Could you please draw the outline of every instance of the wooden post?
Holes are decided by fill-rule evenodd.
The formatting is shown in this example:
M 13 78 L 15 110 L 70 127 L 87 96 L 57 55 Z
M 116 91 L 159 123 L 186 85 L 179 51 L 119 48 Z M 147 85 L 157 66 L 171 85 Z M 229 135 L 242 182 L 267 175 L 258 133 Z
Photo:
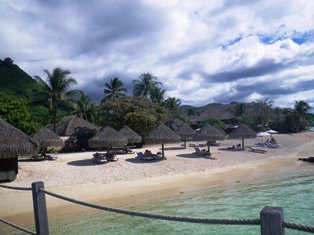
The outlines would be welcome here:
M 165 158 L 164 151 L 164 143 L 162 143 L 162 157 Z
M 44 183 L 42 182 L 36 182 L 32 183 L 32 191 L 33 199 L 34 213 L 36 230 L 36 234 L 39 235 L 47 235 L 49 234 L 48 221 L 46 203 L 45 197 L 45 193 L 41 191 L 40 192 L 40 188 L 44 189 Z
M 261 235 L 284 235 L 284 229 L 283 224 L 284 216 L 283 209 L 280 207 L 266 207 L 260 212 L 261 228 Z

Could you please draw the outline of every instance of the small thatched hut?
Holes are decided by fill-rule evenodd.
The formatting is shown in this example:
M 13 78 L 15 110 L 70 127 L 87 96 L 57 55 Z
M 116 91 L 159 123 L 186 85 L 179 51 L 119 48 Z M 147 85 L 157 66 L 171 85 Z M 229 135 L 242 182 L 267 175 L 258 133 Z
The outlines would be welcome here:
M 221 131 L 218 130 L 217 127 L 207 124 L 209 125 L 207 125 L 203 127 L 198 131 L 196 133 L 193 137 L 193 141 L 207 141 L 208 153 L 210 153 L 210 143 L 211 141 L 222 140 L 225 138 L 225 134 Z
M 148 144 L 162 144 L 162 156 L 165 157 L 164 152 L 164 144 L 167 143 L 179 143 L 181 139 L 181 137 L 164 124 L 161 124 L 158 126 L 149 133 L 145 138 L 145 143 Z
M 244 124 L 240 124 L 235 126 L 234 125 L 231 129 L 230 127 L 231 131 L 228 134 L 228 138 L 231 139 L 242 139 L 242 148 L 244 151 L 244 139 L 256 138 L 256 132 L 251 129 L 251 128 Z
M 56 134 L 59 136 L 70 136 L 74 134 L 78 129 L 83 128 L 93 130 L 98 130 L 99 128 L 92 124 L 82 118 L 75 116 L 69 116 L 65 117 L 58 122 L 56 124 Z M 46 127 L 53 131 L 53 125 L 50 124 Z
M 59 148 L 63 146 L 63 142 L 61 138 L 52 131 L 49 129 L 45 127 L 44 127 L 40 129 L 39 133 L 35 134 L 33 138 L 39 143 L 40 147 L 44 154 L 47 152 L 48 147 L 54 148 L 53 147 Z
M 142 137 L 139 135 L 133 130 L 129 127 L 125 125 L 124 127 L 119 130 L 119 133 L 127 138 L 128 142 L 128 144 L 136 144 L 141 142 L 142 141 Z
M 167 126 L 174 131 L 180 136 L 182 141 L 184 141 L 184 146 L 186 149 L 186 142 L 187 140 L 191 140 L 195 133 L 195 131 L 187 124 L 180 120 L 176 118 L 168 122 L 166 122 L 166 124 Z
M 121 134 L 117 131 L 112 128 L 107 126 L 98 131 L 95 136 L 90 139 L 89 139 L 88 143 L 89 147 L 96 148 L 100 148 L 104 147 L 111 148 L 114 146 L 122 146 L 120 147 L 127 145 L 127 138 Z
M 11 125 L 0 118 L 0 181 L 7 180 L 13 181 L 18 173 L 18 156 L 24 156 L 31 155 L 38 152 L 38 143 L 33 139 L 20 130 Z

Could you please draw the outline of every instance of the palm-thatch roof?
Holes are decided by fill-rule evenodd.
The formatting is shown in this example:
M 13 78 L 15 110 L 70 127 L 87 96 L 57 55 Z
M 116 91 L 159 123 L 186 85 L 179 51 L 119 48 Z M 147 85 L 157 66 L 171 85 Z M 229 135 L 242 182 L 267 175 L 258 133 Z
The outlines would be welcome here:
M 255 138 L 256 136 L 256 132 L 251 129 L 251 128 L 244 124 L 240 124 L 232 128 L 230 129 L 232 129 L 230 133 L 228 134 L 228 138 L 232 139 L 236 139 L 247 138 L 245 139 L 251 138 Z
M 207 125 L 203 127 L 198 131 L 197 131 L 193 137 L 193 141 L 209 141 L 222 140 L 225 138 L 225 134 L 221 131 L 219 131 L 217 127 L 207 124 L 209 125 Z
M 59 147 L 63 146 L 63 142 L 61 138 L 52 131 L 49 129 L 45 127 L 44 127 L 40 129 L 39 133 L 35 134 L 33 138 L 38 141 L 39 145 L 40 143 L 40 148 L 44 149 L 48 147 Z
M 98 130 L 99 128 L 82 118 L 74 116 L 68 116 L 66 117 L 65 117 L 58 122 L 56 124 L 56 134 L 60 136 L 70 136 L 74 134 L 78 129 L 83 128 L 93 130 Z M 46 127 L 53 131 L 53 125 L 50 124 Z
M 127 138 L 121 134 L 119 132 L 108 126 L 101 129 L 97 132 L 95 136 L 90 139 L 89 139 L 88 143 L 89 147 L 96 148 L 108 147 L 117 146 L 123 146 L 127 145 Z
M 181 139 L 180 136 L 170 129 L 170 128 L 163 124 L 161 124 L 158 126 L 149 133 L 145 138 L 145 143 L 150 144 L 159 144 L 172 143 L 176 143 L 180 142 Z
M 218 129 L 217 127 L 213 125 L 207 124 L 207 125 L 203 127 L 198 131 L 196 133 L 193 137 L 193 141 L 207 141 L 208 152 L 210 153 L 210 141 L 222 140 L 226 137 L 225 133 Z
M 129 127 L 125 125 L 124 127 L 119 130 L 119 133 L 126 137 L 128 141 L 128 144 L 140 143 L 142 141 L 142 137 L 139 135 L 133 130 Z
M 167 126 L 174 131 L 180 136 L 182 140 L 185 140 L 192 139 L 192 138 L 195 133 L 195 131 L 187 124 L 180 120 L 176 118 L 166 123 Z
M 256 138 L 256 132 L 251 129 L 251 128 L 244 124 L 240 124 L 238 125 L 233 127 L 231 131 L 228 135 L 228 138 L 233 139 L 242 139 L 242 149 L 244 149 L 244 139 L 255 138 Z
M 20 130 L 16 128 L 10 124 L 6 122 L 1 118 L 0 119 L 0 159 L 13 158 L 17 158 L 18 155 L 23 155 L 21 156 L 30 155 L 36 153 L 38 150 L 38 145 L 37 141 L 30 137 Z

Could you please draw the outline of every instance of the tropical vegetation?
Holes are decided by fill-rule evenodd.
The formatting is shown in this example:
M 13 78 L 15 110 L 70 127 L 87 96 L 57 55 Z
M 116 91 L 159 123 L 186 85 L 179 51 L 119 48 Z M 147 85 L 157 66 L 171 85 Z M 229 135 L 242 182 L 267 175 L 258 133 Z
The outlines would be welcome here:
M 244 123 L 259 131 L 271 128 L 283 133 L 297 132 L 306 130 L 314 121 L 309 104 L 301 100 L 295 101 L 294 108 L 283 108 L 273 107 L 273 101 L 269 99 L 257 100 L 251 103 L 234 103 L 230 107 L 233 118 L 222 121 L 216 118 L 203 117 L 200 121 L 198 118 L 203 112 L 199 107 L 182 106 L 181 100 L 175 97 L 167 97 L 167 92 L 158 78 L 149 73 L 142 73 L 138 78 L 133 80 L 133 90 L 128 93 L 128 89 L 124 86 L 123 79 L 112 77 L 104 83 L 103 93 L 104 97 L 99 105 L 93 102 L 89 96 L 78 90 L 73 90 L 73 86 L 77 84 L 75 78 L 70 77 L 70 71 L 59 67 L 55 68 L 51 71 L 45 70 L 46 79 L 37 76 L 33 79 L 18 67 L 11 58 L 6 58 L 0 61 L 0 116 L 18 128 L 29 134 L 36 132 L 39 128 L 52 122 L 55 126 L 56 122 L 67 115 L 76 115 L 99 126 L 110 126 L 119 129 L 127 125 L 143 136 L 158 124 L 177 117 L 196 128 L 209 124 L 217 125 L 223 128 L 228 124 Z

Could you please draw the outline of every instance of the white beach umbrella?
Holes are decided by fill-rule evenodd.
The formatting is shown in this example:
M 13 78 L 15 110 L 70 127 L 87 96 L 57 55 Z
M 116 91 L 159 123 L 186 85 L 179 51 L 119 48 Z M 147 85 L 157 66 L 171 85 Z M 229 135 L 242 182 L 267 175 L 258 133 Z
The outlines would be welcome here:
M 278 134 L 278 132 L 274 130 L 270 129 L 271 130 L 267 130 L 266 133 L 273 134 Z
M 267 132 L 259 132 L 255 135 L 258 137 L 267 137 L 271 136 L 271 134 Z

